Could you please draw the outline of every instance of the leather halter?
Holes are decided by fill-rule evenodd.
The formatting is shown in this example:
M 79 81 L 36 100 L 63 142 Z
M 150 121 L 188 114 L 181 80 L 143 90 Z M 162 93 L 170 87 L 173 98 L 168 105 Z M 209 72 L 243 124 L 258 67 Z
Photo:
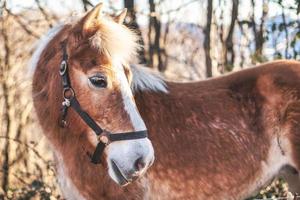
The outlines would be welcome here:
M 98 139 L 98 144 L 92 156 L 91 154 L 91 162 L 95 164 L 101 163 L 101 156 L 106 146 L 115 141 L 130 140 L 138 139 L 147 138 L 147 130 L 130 132 L 120 133 L 111 133 L 103 129 L 91 118 L 89 114 L 82 109 L 76 97 L 75 92 L 71 86 L 68 70 L 68 56 L 66 48 L 66 42 L 62 42 L 63 56 L 61 63 L 59 73 L 62 79 L 63 91 L 63 96 L 64 100 L 62 103 L 62 113 L 60 122 L 60 126 L 64 128 L 67 124 L 66 121 L 67 112 L 69 107 L 72 107 L 86 124 L 93 130 L 96 135 Z

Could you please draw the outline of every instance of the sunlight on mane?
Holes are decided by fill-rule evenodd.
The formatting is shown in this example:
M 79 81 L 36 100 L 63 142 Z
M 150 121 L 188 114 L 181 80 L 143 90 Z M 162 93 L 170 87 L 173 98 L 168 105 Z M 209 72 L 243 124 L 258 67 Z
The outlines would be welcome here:
M 133 92 L 142 91 L 150 91 L 168 93 L 167 85 L 166 84 L 163 78 L 160 74 L 153 71 L 148 68 L 141 65 L 132 64 L 130 67 L 132 71 L 133 77 L 131 88 L 132 88 Z
M 110 19 L 103 16 L 99 22 L 99 29 L 90 39 L 90 43 L 92 47 L 110 56 L 114 59 L 118 59 L 122 62 L 126 62 L 127 63 L 131 61 L 136 55 L 137 51 L 140 46 L 137 41 L 138 41 L 138 37 L 135 33 L 124 26 L 115 22 Z
M 37 64 L 39 60 L 42 53 L 50 41 L 63 29 L 64 25 L 65 24 L 60 23 L 58 24 L 49 30 L 48 31 L 35 45 L 35 50 L 28 64 L 28 74 L 29 76 L 33 76 L 33 74 L 37 66 Z

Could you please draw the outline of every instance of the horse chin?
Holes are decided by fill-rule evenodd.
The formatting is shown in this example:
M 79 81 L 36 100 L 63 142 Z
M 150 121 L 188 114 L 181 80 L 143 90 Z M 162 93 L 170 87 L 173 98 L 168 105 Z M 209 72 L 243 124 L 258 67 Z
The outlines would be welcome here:
M 112 179 L 119 185 L 123 187 L 129 184 L 130 182 L 123 174 L 115 162 L 112 160 L 111 162 L 110 160 L 109 174 Z

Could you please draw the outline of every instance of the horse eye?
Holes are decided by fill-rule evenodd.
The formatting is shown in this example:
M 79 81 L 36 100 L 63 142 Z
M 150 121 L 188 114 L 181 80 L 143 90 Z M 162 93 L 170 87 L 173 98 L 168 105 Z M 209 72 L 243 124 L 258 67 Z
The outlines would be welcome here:
M 90 77 L 89 80 L 92 85 L 98 88 L 106 88 L 107 86 L 107 81 L 105 76 L 101 75 L 97 75 Z

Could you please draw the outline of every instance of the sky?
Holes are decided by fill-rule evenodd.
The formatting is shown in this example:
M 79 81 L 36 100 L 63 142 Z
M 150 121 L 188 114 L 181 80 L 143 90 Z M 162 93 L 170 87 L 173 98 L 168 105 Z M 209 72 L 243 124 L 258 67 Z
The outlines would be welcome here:
M 199 24 L 203 26 L 205 25 L 206 14 L 201 12 L 206 10 L 206 0 L 172 0 L 158 1 L 155 2 L 162 4 L 159 6 L 161 13 L 164 13 L 171 10 L 168 15 L 162 15 L 161 18 L 163 22 L 168 20 L 169 16 L 172 19 L 176 19 L 176 21 L 180 21 L 190 23 L 194 23 Z M 72 12 L 79 13 L 83 12 L 82 8 L 83 8 L 80 0 L 40 0 L 42 3 L 42 5 L 60 15 L 63 15 Z M 34 8 L 35 0 L 8 0 L 8 6 L 14 11 L 12 12 L 17 12 L 23 9 L 30 9 Z M 149 12 L 148 4 L 148 0 L 135 0 L 136 6 L 138 13 L 141 13 L 138 18 L 140 24 L 145 24 L 148 18 L 147 16 Z M 242 0 L 240 6 L 239 19 L 248 18 L 249 12 L 249 8 L 251 8 L 250 0 Z M 103 0 L 104 5 L 104 10 L 108 8 L 109 2 L 113 5 L 115 9 L 123 9 L 123 0 Z M 272 17 L 281 14 L 281 8 L 275 3 L 270 3 L 268 17 Z M 257 14 L 256 17 L 259 20 L 262 7 L 262 0 L 256 0 L 257 4 L 255 10 Z M 287 6 L 293 5 L 295 0 L 283 0 L 283 3 Z M 294 15 L 287 10 L 286 13 L 291 16 L 288 16 L 294 18 L 298 16 Z M 94 5 L 101 1 L 98 0 L 90 0 Z M 219 0 L 213 0 L 215 5 L 219 5 Z M 225 18 L 225 23 L 229 23 L 230 17 Z M 177 8 L 182 6 L 185 8 L 178 11 Z M 230 16 L 230 13 L 224 13 L 224 16 Z M 224 9 L 228 12 L 230 12 L 230 9 Z M 220 10 L 216 9 L 217 15 Z M 226 6 L 230 7 L 231 5 L 228 3 Z M 231 2 L 229 0 L 226 2 Z

